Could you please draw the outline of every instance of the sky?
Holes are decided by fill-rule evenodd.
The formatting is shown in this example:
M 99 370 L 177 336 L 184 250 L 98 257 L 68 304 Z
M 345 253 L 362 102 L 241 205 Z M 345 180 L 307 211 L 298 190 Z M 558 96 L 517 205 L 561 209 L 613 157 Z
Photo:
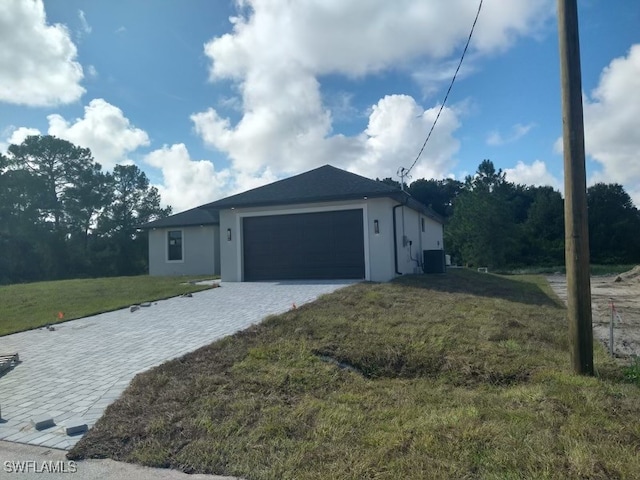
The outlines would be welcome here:
M 398 169 L 412 166 L 441 105 L 479 6 L 475 0 L 147 0 L 0 0 L 0 152 L 34 134 L 51 134 L 91 150 L 95 159 L 109 172 L 116 164 L 136 164 L 160 191 L 163 205 L 172 205 L 174 213 L 327 164 L 372 178 L 397 178 Z M 530 185 L 550 185 L 563 192 L 562 126 L 556 0 L 484 0 L 469 50 L 442 114 L 408 181 L 424 178 L 466 178 L 487 158 L 513 182 Z M 640 3 L 636 0 L 578 0 L 588 185 L 600 182 L 621 184 L 640 207 Z

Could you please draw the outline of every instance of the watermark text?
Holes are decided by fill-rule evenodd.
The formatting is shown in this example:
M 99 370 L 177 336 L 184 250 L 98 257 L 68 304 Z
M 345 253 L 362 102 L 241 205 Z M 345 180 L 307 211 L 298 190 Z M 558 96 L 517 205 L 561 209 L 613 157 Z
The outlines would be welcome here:
M 3 470 L 7 473 L 77 473 L 77 463 L 73 461 L 43 461 L 28 460 L 24 461 L 3 461 Z

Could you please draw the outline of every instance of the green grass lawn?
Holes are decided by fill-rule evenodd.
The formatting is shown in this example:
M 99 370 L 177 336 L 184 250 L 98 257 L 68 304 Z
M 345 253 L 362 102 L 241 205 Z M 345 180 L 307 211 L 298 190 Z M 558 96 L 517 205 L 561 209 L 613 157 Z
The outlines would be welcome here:
M 212 277 L 163 277 L 143 275 L 145 276 L 67 280 L 0 286 L 0 336 L 60 322 L 126 307 L 146 301 L 152 301 L 179 295 L 184 293 L 197 291 L 210 287 L 183 283 L 190 280 L 208 278 Z M 63 313 L 63 318 L 59 318 L 59 312 Z
M 542 277 L 502 277 L 461 270 L 442 275 L 405 277 L 387 284 L 365 283 L 347 287 L 300 308 L 269 318 L 263 323 L 137 376 L 125 392 L 69 454 L 69 458 L 110 458 L 152 466 L 176 468 L 186 472 L 234 475 L 247 479 L 552 479 L 576 478 L 605 479 L 640 478 L 640 388 L 613 363 L 599 345 L 596 352 L 597 378 L 574 376 L 570 370 L 565 311 Z

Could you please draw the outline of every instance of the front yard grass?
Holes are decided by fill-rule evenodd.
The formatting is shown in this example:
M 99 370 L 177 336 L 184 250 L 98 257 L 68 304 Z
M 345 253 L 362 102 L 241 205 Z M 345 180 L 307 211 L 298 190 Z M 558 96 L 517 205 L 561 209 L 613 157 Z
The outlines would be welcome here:
M 143 275 L 143 276 L 64 280 L 0 286 L 0 336 L 40 327 L 82 317 L 114 310 L 147 301 L 153 301 L 205 289 L 211 287 L 184 283 L 188 281 L 212 277 L 164 277 Z
M 365 283 L 351 286 L 217 342 L 137 376 L 125 392 L 69 454 L 69 458 L 108 458 L 195 473 L 214 473 L 252 479 L 449 479 L 640 478 L 640 389 L 597 347 L 598 378 L 574 376 L 570 369 L 565 311 L 542 277 L 502 277 L 459 270 L 442 275 L 405 277 L 387 284 Z

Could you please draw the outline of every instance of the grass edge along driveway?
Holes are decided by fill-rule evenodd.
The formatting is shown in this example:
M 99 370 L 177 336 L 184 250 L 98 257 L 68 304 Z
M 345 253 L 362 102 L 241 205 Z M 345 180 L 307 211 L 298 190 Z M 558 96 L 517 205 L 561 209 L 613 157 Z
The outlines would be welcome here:
M 577 377 L 570 372 L 565 311 L 541 277 L 508 278 L 454 270 L 446 275 L 405 277 L 387 284 L 363 283 L 346 288 L 179 358 L 137 376 L 121 398 L 110 406 L 92 430 L 69 453 L 70 458 L 107 458 L 194 473 L 212 473 L 252 479 L 571 478 L 638 478 L 640 474 L 640 387 L 628 382 L 599 346 L 595 354 L 599 378 Z
M 0 286 L 0 336 L 41 327 L 52 324 L 115 310 L 148 301 L 155 301 L 187 293 L 199 291 L 211 287 L 206 285 L 193 285 L 189 281 L 205 279 L 210 277 L 167 277 L 143 275 L 138 276 L 64 280 L 7 285 Z

